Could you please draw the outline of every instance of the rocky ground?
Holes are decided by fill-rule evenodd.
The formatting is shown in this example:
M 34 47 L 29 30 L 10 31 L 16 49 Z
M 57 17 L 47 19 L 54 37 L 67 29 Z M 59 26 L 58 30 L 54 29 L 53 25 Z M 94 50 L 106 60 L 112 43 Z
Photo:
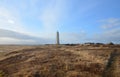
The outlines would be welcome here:
M 0 77 L 119 77 L 120 75 L 120 46 L 118 45 L 92 45 L 88 46 L 80 45 L 43 45 L 39 46 L 0 46 Z

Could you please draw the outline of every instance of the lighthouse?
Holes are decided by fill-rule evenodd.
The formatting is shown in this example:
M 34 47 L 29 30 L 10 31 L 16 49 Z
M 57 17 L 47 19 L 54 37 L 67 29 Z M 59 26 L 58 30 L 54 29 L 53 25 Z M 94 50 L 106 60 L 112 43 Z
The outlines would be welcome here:
M 60 44 L 59 37 L 59 32 L 57 30 L 56 37 L 56 44 L 59 45 Z

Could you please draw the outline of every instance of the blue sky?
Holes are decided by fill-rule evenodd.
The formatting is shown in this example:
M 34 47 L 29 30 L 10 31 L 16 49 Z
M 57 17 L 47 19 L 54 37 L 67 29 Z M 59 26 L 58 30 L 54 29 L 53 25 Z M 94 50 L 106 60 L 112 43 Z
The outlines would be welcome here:
M 107 43 L 109 42 L 120 43 L 120 4 L 120 0 L 0 0 L 0 29 L 2 35 L 0 35 L 1 44 L 25 44 L 29 43 L 34 44 L 39 43 L 37 44 L 44 43 L 55 43 L 56 31 L 58 30 L 60 33 L 60 37 L 61 43 L 75 43 L 94 42 L 100 42 Z M 10 35 L 11 35 L 10 33 L 5 31 L 13 31 L 11 32 L 13 37 L 6 36 L 6 32 Z M 21 37 L 20 38 L 16 38 L 14 37 L 19 37 L 19 33 L 21 35 L 25 35 Z M 31 36 L 31 38 L 25 39 L 24 38 L 29 36 Z M 44 40 L 43 39 L 47 39 L 47 42 Z M 22 42 L 21 39 L 22 37 L 23 37 Z M 39 38 L 43 40 L 41 40 L 37 39 Z

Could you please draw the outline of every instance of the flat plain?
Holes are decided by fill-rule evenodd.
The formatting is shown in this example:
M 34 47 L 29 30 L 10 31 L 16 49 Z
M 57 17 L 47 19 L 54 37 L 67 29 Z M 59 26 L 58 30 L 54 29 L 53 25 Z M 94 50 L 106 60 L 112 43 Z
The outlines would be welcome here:
M 0 48 L 0 77 L 120 77 L 120 45 L 49 45 L 31 46 L 4 45 L 1 45 Z

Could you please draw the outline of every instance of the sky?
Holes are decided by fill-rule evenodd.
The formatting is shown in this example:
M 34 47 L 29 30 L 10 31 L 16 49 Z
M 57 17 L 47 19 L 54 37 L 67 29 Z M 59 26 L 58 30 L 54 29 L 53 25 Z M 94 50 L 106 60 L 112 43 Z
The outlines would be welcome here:
M 0 44 L 55 44 L 56 42 L 56 32 L 59 31 L 60 35 L 60 42 L 63 43 L 76 43 L 95 42 L 107 43 L 111 42 L 119 44 L 120 42 L 120 0 L 0 0 Z

